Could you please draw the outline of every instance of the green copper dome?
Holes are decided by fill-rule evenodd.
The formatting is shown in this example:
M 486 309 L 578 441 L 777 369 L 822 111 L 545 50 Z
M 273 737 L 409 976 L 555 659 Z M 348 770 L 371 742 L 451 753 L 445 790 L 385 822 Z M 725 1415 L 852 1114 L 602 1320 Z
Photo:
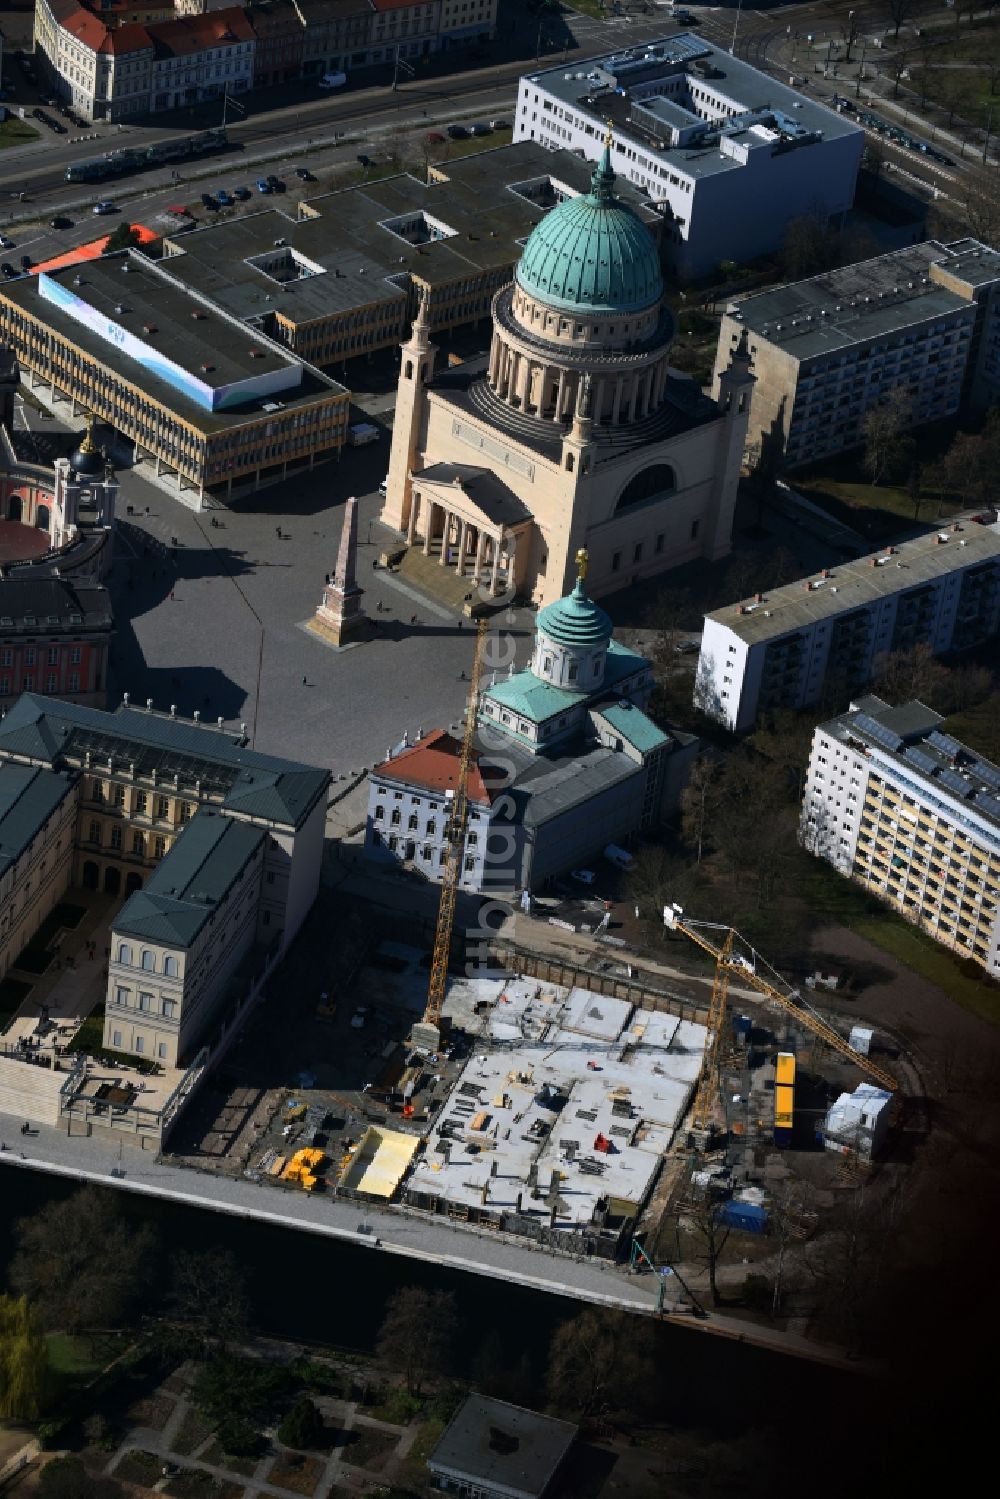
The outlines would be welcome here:
M 592 177 L 591 192 L 562 202 L 537 225 L 528 240 L 515 277 L 522 290 L 551 306 L 573 312 L 632 313 L 648 307 L 662 297 L 663 285 L 658 250 L 652 234 L 636 213 L 615 197 L 613 190 L 615 177 L 607 144 Z
M 608 615 L 585 595 L 582 576 L 578 578 L 571 594 L 543 608 L 537 616 L 536 629 L 555 643 L 566 646 L 589 647 L 609 641 L 613 630 L 612 622 Z

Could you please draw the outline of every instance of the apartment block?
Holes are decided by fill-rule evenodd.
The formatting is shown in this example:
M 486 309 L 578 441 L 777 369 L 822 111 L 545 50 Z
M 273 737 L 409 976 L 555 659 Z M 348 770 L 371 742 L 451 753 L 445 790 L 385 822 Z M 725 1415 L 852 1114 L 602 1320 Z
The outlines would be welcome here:
M 705 617 L 694 697 L 701 709 L 737 732 L 751 729 L 762 712 L 782 708 L 799 709 L 819 702 L 826 692 L 842 690 L 844 697 L 872 680 L 881 658 L 925 644 L 936 654 L 967 649 L 988 640 L 1000 627 L 1000 533 L 975 522 L 953 522 L 947 529 L 918 537 L 713 612 Z
M 738 299 L 729 304 L 721 324 L 713 387 L 716 393 L 733 351 L 745 337 L 755 379 L 747 445 L 770 444 L 787 468 L 812 462 L 862 444 L 866 415 L 892 391 L 906 392 L 913 427 L 953 416 L 963 407 L 981 410 L 1000 399 L 1000 254 L 976 240 L 966 238 L 946 245 L 933 240 L 797 283 Z
M 320 873 L 330 772 L 255 752 L 245 734 L 123 705 L 112 713 L 24 693 L 0 721 L 0 968 L 10 963 L 68 885 L 126 898 L 113 922 L 104 1047 L 174 1066 L 186 1066 L 220 1020 L 230 1026 L 293 938 L 314 901 Z
M 866 696 L 852 703 L 848 712 L 816 728 L 804 792 L 800 836 L 805 847 L 860 884 L 941 943 L 975 961 L 995 977 L 1000 967 L 1000 769 L 940 730 L 941 716 L 917 702 L 891 708 L 878 697 Z
M 513 140 L 535 140 L 552 150 L 574 151 L 593 163 L 600 157 L 609 124 L 614 132 L 610 157 L 619 182 L 627 181 L 647 197 L 663 221 L 663 257 L 675 275 L 694 278 L 715 273 L 722 261 L 745 261 L 779 249 L 792 218 L 820 213 L 834 230 L 852 206 L 864 142 L 863 130 L 847 118 L 761 72 L 695 33 L 681 33 L 567 67 L 565 63 L 521 77 L 516 108 Z

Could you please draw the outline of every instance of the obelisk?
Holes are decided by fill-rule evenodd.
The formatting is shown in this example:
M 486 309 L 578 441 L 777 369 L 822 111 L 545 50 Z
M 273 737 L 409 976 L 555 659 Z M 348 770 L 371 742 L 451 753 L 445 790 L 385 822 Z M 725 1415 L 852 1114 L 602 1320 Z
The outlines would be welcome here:
M 325 586 L 321 605 L 316 609 L 315 624 L 317 630 L 335 646 L 340 646 L 354 639 L 364 631 L 368 620 L 361 603 L 364 590 L 358 585 L 356 577 L 357 525 L 357 499 L 353 496 L 347 499 L 336 567 L 331 581 Z

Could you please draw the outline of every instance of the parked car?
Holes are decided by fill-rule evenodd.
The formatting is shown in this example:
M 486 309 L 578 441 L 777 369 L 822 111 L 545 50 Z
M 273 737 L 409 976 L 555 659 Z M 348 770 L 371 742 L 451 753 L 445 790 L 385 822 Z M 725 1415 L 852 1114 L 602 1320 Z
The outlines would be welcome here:
M 693 640 L 683 640 L 674 644 L 673 649 L 674 653 L 679 655 L 692 654 L 700 651 L 700 642 Z
M 219 189 L 216 195 L 218 203 L 220 207 L 228 207 L 234 205 L 234 199 L 226 189 Z
M 426 143 L 430 145 L 441 145 L 446 143 L 447 136 L 437 131 L 431 131 L 425 137 Z
M 269 181 L 264 178 L 256 180 L 256 187 L 258 192 L 262 194 L 270 194 L 272 190 Z
M 48 119 L 46 122 L 55 133 L 60 135 L 67 134 L 67 127 L 60 121 L 53 119 Z
M 465 126 L 457 124 L 452 124 L 447 127 L 447 136 L 453 140 L 463 140 L 469 138 L 469 131 Z
M 373 165 L 373 159 L 364 153 L 359 153 L 356 158 L 359 164 L 366 169 Z
M 236 187 L 233 192 L 233 196 L 240 201 L 247 201 L 252 195 L 246 187 L 241 185 Z
M 0 272 L 8 279 L 16 278 L 19 273 L 11 263 L 5 261 L 0 264 Z
M 216 210 L 219 205 L 215 197 L 204 191 L 200 196 L 200 201 L 205 208 L 211 210 Z
M 31 269 L 34 264 L 30 255 L 25 254 L 20 257 L 20 264 L 22 271 L 27 271 Z
M 301 181 L 308 182 L 312 182 L 316 180 L 314 174 L 308 168 L 300 167 L 295 170 L 295 174 Z
M 347 76 L 345 72 L 338 71 L 325 74 L 319 81 L 318 86 L 322 89 L 332 90 L 343 87 L 347 81 Z
M 112 200 L 101 200 L 93 206 L 92 213 L 96 215 L 104 216 L 118 212 L 117 206 Z
M 490 126 L 492 130 L 497 131 L 503 130 L 509 128 L 509 122 L 503 119 L 498 118 L 490 121 Z
M 571 871 L 571 878 L 578 883 L 589 886 L 594 884 L 597 877 L 595 872 L 587 869 L 579 869 Z
M 483 137 L 492 133 L 492 128 L 490 124 L 486 122 L 476 122 L 470 128 L 470 132 L 473 137 Z
M 50 227 L 57 230 L 62 230 L 72 227 L 73 223 L 72 219 L 64 215 L 57 215 L 50 220 Z
M 282 193 L 286 191 L 286 184 L 281 178 L 274 174 L 268 174 L 267 181 L 273 193 Z
M 15 243 L 11 238 L 1 233 L 0 234 L 0 249 L 9 249 L 14 247 Z

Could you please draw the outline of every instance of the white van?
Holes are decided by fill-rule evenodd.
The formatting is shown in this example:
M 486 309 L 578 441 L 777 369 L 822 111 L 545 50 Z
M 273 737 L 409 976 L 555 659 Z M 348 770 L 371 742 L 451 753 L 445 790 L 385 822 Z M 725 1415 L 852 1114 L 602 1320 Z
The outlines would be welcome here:
M 376 425 L 369 423 L 357 423 L 348 428 L 348 445 L 354 447 L 368 445 L 378 441 L 381 435 L 380 430 Z
M 635 864 L 635 859 L 629 852 L 613 844 L 608 844 L 603 850 L 603 857 L 618 868 L 627 871 L 633 870 Z
M 319 81 L 319 87 L 323 89 L 337 89 L 343 87 L 347 81 L 347 75 L 343 72 L 326 73 Z

